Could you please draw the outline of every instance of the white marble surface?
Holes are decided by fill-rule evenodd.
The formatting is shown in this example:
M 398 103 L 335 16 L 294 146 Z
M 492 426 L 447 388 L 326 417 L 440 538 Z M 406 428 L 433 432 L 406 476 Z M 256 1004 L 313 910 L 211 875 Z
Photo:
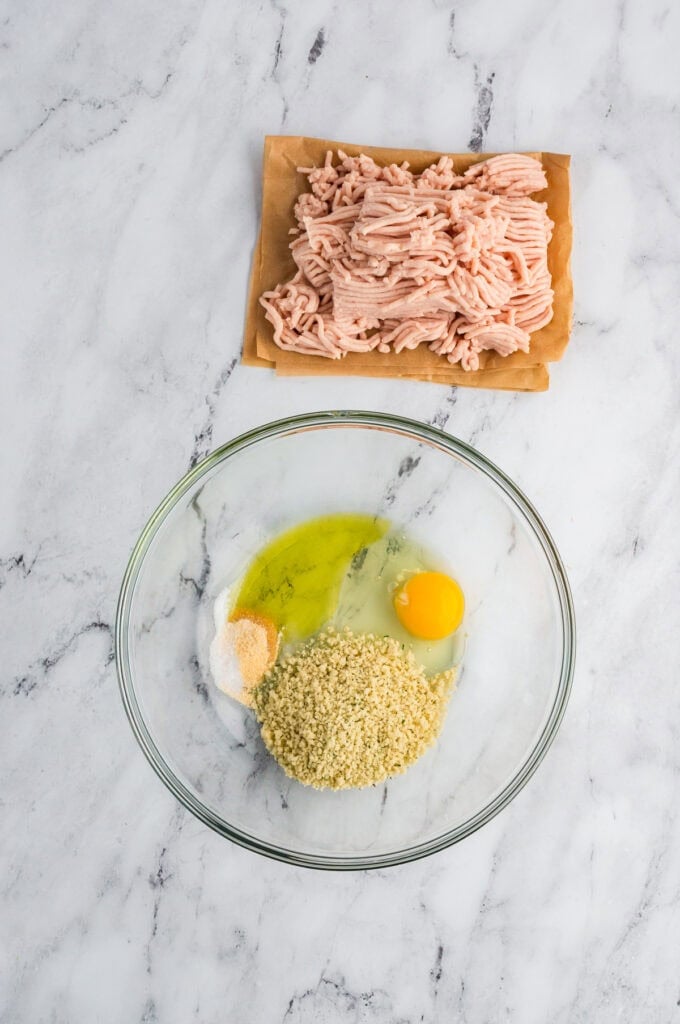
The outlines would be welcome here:
M 248 3 L 73 0 L 66 6 L 6 0 L 0 18 L 3 116 L 0 121 L 0 276 L 2 463 L 0 534 L 1 689 L 0 1018 L 3 1023 L 332 1024 L 670 1022 L 680 1020 L 679 931 L 680 785 L 677 666 L 678 604 L 680 221 L 677 49 L 680 42 L 679 8 L 668 0 L 472 2 Z M 346 405 L 403 412 L 444 426 L 498 462 L 538 505 L 561 548 L 573 584 L 579 625 L 579 653 L 572 700 L 559 737 L 531 784 L 494 822 L 456 848 L 405 868 L 341 876 L 289 868 L 235 848 L 192 819 L 160 784 L 135 744 L 118 695 L 110 640 L 116 597 L 127 556 L 149 511 L 195 458 L 246 428 L 285 413 Z M 576 321 L 571 346 L 544 396 L 504 395 L 406 383 L 286 381 L 237 366 L 249 259 L 258 217 L 259 165 L 263 133 L 284 131 L 434 149 L 551 149 L 574 154 Z

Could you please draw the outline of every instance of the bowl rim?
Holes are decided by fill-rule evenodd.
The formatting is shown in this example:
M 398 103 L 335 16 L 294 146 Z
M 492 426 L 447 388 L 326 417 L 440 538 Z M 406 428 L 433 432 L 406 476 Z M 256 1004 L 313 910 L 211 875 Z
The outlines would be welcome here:
M 139 536 L 126 567 L 118 598 L 115 626 L 115 657 L 120 693 L 131 728 L 143 752 L 157 775 L 181 804 L 211 829 L 246 849 L 292 865 L 330 870 L 363 870 L 405 864 L 444 850 L 477 831 L 510 803 L 532 777 L 554 739 L 564 715 L 571 690 L 575 659 L 576 637 L 574 605 L 566 571 L 554 541 L 536 509 L 519 488 L 501 469 L 470 445 L 436 427 L 395 414 L 355 410 L 326 410 L 287 417 L 253 428 L 214 450 L 183 476 L 153 512 Z M 307 430 L 352 426 L 389 430 L 428 443 L 481 471 L 504 492 L 532 529 L 552 573 L 559 604 L 562 633 L 562 659 L 554 701 L 544 725 L 533 746 L 502 790 L 486 805 L 468 819 L 434 839 L 389 853 L 353 855 L 313 854 L 280 847 L 232 826 L 201 803 L 175 774 L 152 739 L 136 698 L 129 659 L 128 642 L 129 616 L 136 583 L 150 545 L 171 510 L 188 490 L 218 464 L 262 441 Z

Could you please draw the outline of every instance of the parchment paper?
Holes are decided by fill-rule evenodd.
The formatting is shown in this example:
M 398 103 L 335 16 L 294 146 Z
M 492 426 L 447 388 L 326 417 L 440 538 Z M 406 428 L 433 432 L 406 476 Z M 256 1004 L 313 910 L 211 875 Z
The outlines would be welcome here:
M 548 212 L 555 225 L 547 255 L 555 292 L 553 320 L 531 336 L 531 351 L 502 357 L 493 352 L 480 353 L 480 370 L 468 373 L 431 352 L 426 345 L 399 353 L 351 353 L 339 361 L 282 351 L 274 344 L 272 329 L 258 300 L 261 293 L 292 277 L 297 270 L 289 250 L 290 228 L 294 226 L 293 208 L 299 194 L 308 189 L 307 179 L 296 167 L 323 164 L 327 150 L 342 149 L 350 155 L 366 154 L 383 164 L 408 160 L 411 169 L 417 174 L 439 158 L 442 153 L 366 146 L 297 136 L 267 136 L 264 149 L 262 215 L 260 235 L 253 255 L 242 360 L 245 365 L 273 368 L 282 376 L 338 376 L 400 377 L 466 386 L 529 391 L 546 391 L 550 379 L 545 363 L 560 359 L 568 343 L 572 320 L 573 292 L 570 265 L 572 234 L 569 170 L 570 156 L 550 153 L 530 153 L 542 161 L 548 181 L 548 188 L 534 197 L 548 203 Z M 494 154 L 451 154 L 457 174 Z

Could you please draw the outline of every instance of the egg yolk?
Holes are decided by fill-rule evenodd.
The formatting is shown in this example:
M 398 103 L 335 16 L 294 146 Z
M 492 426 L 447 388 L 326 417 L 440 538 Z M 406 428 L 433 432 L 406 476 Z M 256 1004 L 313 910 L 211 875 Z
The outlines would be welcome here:
M 465 605 L 463 592 L 457 582 L 443 572 L 419 572 L 406 581 L 395 594 L 394 605 L 397 616 L 406 630 L 417 638 L 429 640 L 443 639 L 453 633 L 460 625 L 463 618 Z

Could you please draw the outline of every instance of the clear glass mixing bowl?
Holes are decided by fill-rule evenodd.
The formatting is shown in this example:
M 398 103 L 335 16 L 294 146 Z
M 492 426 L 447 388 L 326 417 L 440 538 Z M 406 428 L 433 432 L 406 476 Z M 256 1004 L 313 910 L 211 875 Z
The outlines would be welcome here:
M 318 868 L 353 869 L 397 864 L 428 855 L 462 839 L 491 819 L 521 789 L 543 758 L 564 713 L 572 677 L 575 639 L 573 605 L 565 572 L 551 537 L 531 504 L 501 471 L 469 446 L 429 426 L 386 414 L 342 411 L 309 414 L 265 425 L 217 449 L 182 479 L 153 514 L 134 549 L 122 584 L 116 620 L 116 655 L 122 697 L 135 735 L 157 774 L 184 805 L 214 830 L 249 849 L 289 862 Z M 403 775 L 371 789 L 338 792 L 313 790 L 288 778 L 264 748 L 254 716 L 213 687 L 207 663 L 214 599 L 270 538 L 302 520 L 329 512 L 361 512 L 384 516 L 441 558 L 462 584 L 467 599 L 467 642 L 462 671 L 442 733 L 433 748 Z

